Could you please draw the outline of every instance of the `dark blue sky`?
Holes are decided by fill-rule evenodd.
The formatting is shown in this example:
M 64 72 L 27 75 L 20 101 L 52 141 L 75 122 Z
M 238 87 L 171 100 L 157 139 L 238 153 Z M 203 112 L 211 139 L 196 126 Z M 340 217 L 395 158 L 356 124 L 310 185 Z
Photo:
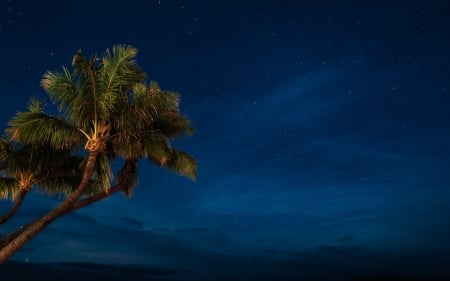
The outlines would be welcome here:
M 137 264 L 170 270 L 173 274 L 163 278 L 196 279 L 307 278 L 318 279 L 333 276 L 334 280 L 371 275 L 450 276 L 445 266 L 450 263 L 450 160 L 450 74 L 450 3 L 443 1 L 282 1 L 2 1 L 0 5 L 0 90 L 2 94 L 0 122 L 4 127 L 16 111 L 24 109 L 30 96 L 46 97 L 39 84 L 43 72 L 70 64 L 72 56 L 79 48 L 85 53 L 100 53 L 116 44 L 131 44 L 139 49 L 137 61 L 153 81 L 157 80 L 163 89 L 179 92 L 182 96 L 181 110 L 193 120 L 196 131 L 194 136 L 175 141 L 174 146 L 191 153 L 198 161 L 199 175 L 195 183 L 142 161 L 140 171 L 140 182 L 131 201 L 118 195 L 62 218 L 37 237 L 12 259 L 21 262 L 88 262 L 115 265 Z M 23 224 L 55 205 L 58 198 L 47 199 L 35 193 L 28 197 L 15 219 L 0 228 L 0 235 Z M 11 203 L 0 202 L 0 211 L 5 212 Z

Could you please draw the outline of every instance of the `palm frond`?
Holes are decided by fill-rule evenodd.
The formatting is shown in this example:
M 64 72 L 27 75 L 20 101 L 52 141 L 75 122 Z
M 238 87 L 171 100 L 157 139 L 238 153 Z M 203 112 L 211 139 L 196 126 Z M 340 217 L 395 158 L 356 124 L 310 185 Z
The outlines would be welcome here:
M 115 92 L 122 94 L 124 90 L 128 90 L 137 83 L 138 83 L 144 80 L 146 76 L 138 66 L 135 59 L 137 53 L 137 49 L 128 45 L 118 45 L 113 47 L 111 51 L 107 48 L 102 61 L 103 65 L 101 71 L 101 75 L 105 88 L 105 92 Z
M 7 177 L 0 177 L 0 199 L 3 200 L 10 200 L 14 201 L 19 193 L 20 191 L 19 185 L 19 181 L 13 178 Z
M 38 182 L 38 188 L 41 193 L 48 196 L 54 196 L 65 197 L 69 195 L 79 186 L 81 179 L 83 170 L 81 166 L 78 172 L 64 174 L 46 178 L 43 180 Z M 84 196 L 88 196 L 99 192 L 105 190 L 105 185 L 102 181 L 102 177 L 97 177 L 93 176 L 88 185 L 86 189 L 83 193 Z
M 114 129 L 115 133 L 125 134 L 132 135 L 136 135 L 140 131 L 153 126 L 155 120 L 154 116 L 147 111 L 141 110 L 132 104 L 128 104 L 123 106 L 116 112 L 115 117 L 111 119 L 111 124 Z
M 177 93 L 162 91 L 159 86 L 156 82 L 152 81 L 149 85 L 142 83 L 136 84 L 133 89 L 133 93 L 132 98 L 130 102 L 132 109 L 139 118 L 140 122 L 146 122 L 146 124 L 155 120 L 163 113 L 167 111 L 178 111 L 180 97 Z
M 48 196 L 55 196 L 64 197 L 70 195 L 73 190 L 78 186 L 80 181 L 80 177 L 68 176 L 60 176 L 51 180 L 41 181 L 37 183 L 37 187 L 41 194 Z
M 69 176 L 81 178 L 81 171 L 80 164 L 84 157 L 76 155 L 75 156 L 71 150 L 55 150 L 40 146 L 38 147 L 32 147 L 32 151 L 28 155 L 28 165 L 25 167 L 34 174 L 36 178 L 43 179 L 49 181 L 51 181 L 60 177 Z
M 85 57 L 82 53 L 81 49 L 79 49 L 72 59 L 72 66 L 74 70 L 74 74 L 77 78 L 78 79 L 89 79 L 89 73 L 93 68 L 93 67 L 99 60 L 96 54 L 92 55 L 89 59 Z
M 103 191 L 107 192 L 111 185 L 111 183 L 113 179 L 113 173 L 111 167 L 110 162 L 106 153 L 100 153 L 97 159 L 96 166 L 94 174 L 94 180 L 98 182 L 99 186 L 98 187 L 99 189 L 103 189 Z
M 2 139 L 0 139 L 0 170 L 6 169 L 17 166 L 13 148 L 11 144 L 11 143 L 6 140 Z
M 176 137 L 185 134 L 189 135 L 193 133 L 193 128 L 190 122 L 186 117 L 180 116 L 178 107 L 179 105 L 179 94 L 168 92 L 163 92 L 156 82 L 151 82 L 148 86 L 142 83 L 136 84 L 133 91 L 133 97 L 127 106 L 123 106 L 112 121 L 116 131 L 131 131 L 138 132 L 151 129 L 156 130 L 170 138 Z
M 197 170 L 197 165 L 195 159 L 190 155 L 188 153 L 177 150 L 171 148 L 167 138 L 162 134 L 154 132 L 146 132 L 146 137 L 141 139 L 144 150 L 142 156 L 146 157 L 153 163 L 161 167 L 165 167 L 180 175 L 185 176 L 193 180 L 197 179 L 196 178 Z
M 163 135 L 151 132 L 146 134 L 144 138 L 142 139 L 144 151 L 142 156 L 146 157 L 152 162 L 160 166 L 164 166 L 170 157 L 170 153 L 171 149 L 168 141 Z
M 57 149 L 68 149 L 73 148 L 84 141 L 84 137 L 78 129 L 63 120 L 49 115 L 43 112 L 37 112 L 29 111 L 27 112 L 19 112 L 8 123 L 9 127 L 5 130 L 12 140 L 23 143 L 35 145 L 47 145 Z
M 98 79 L 99 67 L 100 69 L 99 60 L 95 54 L 88 59 L 82 55 L 81 50 L 79 50 L 72 60 L 73 72 L 74 80 L 77 94 L 73 101 L 66 109 L 70 118 L 81 128 L 86 130 L 91 124 L 92 120 L 94 120 L 98 106 L 97 97 Z
M 147 90 L 147 94 L 146 101 L 148 106 L 153 108 L 153 107 L 157 109 L 157 112 L 154 114 L 158 114 L 165 111 L 178 111 L 179 107 L 180 99 L 180 95 L 176 93 L 167 91 L 162 91 L 158 83 L 154 81 L 151 81 L 148 86 Z
M 165 166 L 170 156 L 169 152 L 165 143 L 151 142 L 146 144 L 146 154 L 150 161 L 158 165 L 159 166 Z
M 117 111 L 117 103 L 122 103 L 122 105 L 128 102 L 128 91 L 132 89 L 136 83 L 139 83 L 145 79 L 146 75 L 138 66 L 135 59 L 137 53 L 137 49 L 128 45 L 118 45 L 113 47 L 111 51 L 107 49 L 103 58 L 99 76 L 100 88 L 98 99 L 99 108 L 103 118 L 108 118 Z
M 122 191 L 125 197 L 127 198 L 131 198 L 133 192 L 138 182 L 138 165 L 137 161 L 132 161 L 134 160 L 127 159 L 124 166 L 120 169 L 117 175 L 118 181 L 118 185 L 119 183 L 122 187 Z
M 187 117 L 181 116 L 178 112 L 172 111 L 168 111 L 161 114 L 159 119 L 157 123 L 159 128 L 163 134 L 170 138 L 178 137 L 184 135 L 192 135 L 194 131 L 191 121 Z
M 31 97 L 27 107 L 28 111 L 37 113 L 44 112 L 44 107 L 42 101 L 39 100 L 39 99 Z
M 74 77 L 67 68 L 63 66 L 62 72 L 47 71 L 44 75 L 41 81 L 41 85 L 48 94 L 53 103 L 57 106 L 59 111 L 66 110 L 72 107 L 74 102 L 79 94 L 74 84 Z
M 66 159 L 61 161 L 64 162 L 54 174 L 43 176 L 43 180 L 39 181 L 38 186 L 40 191 L 44 194 L 50 196 L 59 195 L 57 196 L 64 197 L 70 195 L 78 186 L 81 180 L 86 160 L 87 159 L 76 156 L 71 156 L 72 160 Z M 112 178 L 112 173 L 107 156 L 104 154 L 99 157 L 97 162 L 96 162 L 94 174 L 89 183 L 88 186 L 84 192 L 84 195 L 91 195 L 101 191 L 105 191 L 109 189 Z
M 197 173 L 197 167 L 196 160 L 190 155 L 188 153 L 176 150 L 172 150 L 170 157 L 164 166 L 168 168 L 176 173 L 180 175 L 185 176 L 195 181 Z
M 143 150 L 139 135 L 135 135 L 132 131 L 120 131 L 122 132 L 117 132 L 111 142 L 111 145 L 113 149 L 114 155 L 119 156 L 126 158 L 137 158 L 141 157 Z

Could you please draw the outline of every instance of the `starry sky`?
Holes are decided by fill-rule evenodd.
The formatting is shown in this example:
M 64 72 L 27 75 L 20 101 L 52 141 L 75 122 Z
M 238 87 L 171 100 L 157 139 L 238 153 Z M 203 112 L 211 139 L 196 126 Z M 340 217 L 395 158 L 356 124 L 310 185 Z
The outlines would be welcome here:
M 16 111 L 24 110 L 30 97 L 47 98 L 39 83 L 43 73 L 70 64 L 72 56 L 81 48 L 85 54 L 99 53 L 117 44 L 131 44 L 139 49 L 137 60 L 151 80 L 157 80 L 162 88 L 181 93 L 181 111 L 193 121 L 196 131 L 193 136 L 174 140 L 173 146 L 192 154 L 198 160 L 198 180 L 193 182 L 143 161 L 140 166 L 140 182 L 129 201 L 119 194 L 60 219 L 34 239 L 12 258 L 11 264 L 54 267 L 64 270 L 92 271 L 91 264 L 103 264 L 95 268 L 109 273 L 122 266 L 134 265 L 143 270 L 140 279 L 177 280 L 288 280 L 342 280 L 379 275 L 430 277 L 449 277 L 450 272 L 445 266 L 450 263 L 450 145 L 450 38 L 450 4 L 446 1 L 186 1 L 85 1 L 32 1 L 0 0 L 0 89 L 1 93 L 0 122 L 4 128 Z M 0 228 L 0 234 L 5 234 L 52 208 L 59 201 L 34 192 L 26 199 L 22 208 L 12 221 Z M 5 212 L 12 204 L 3 200 L 0 211 Z

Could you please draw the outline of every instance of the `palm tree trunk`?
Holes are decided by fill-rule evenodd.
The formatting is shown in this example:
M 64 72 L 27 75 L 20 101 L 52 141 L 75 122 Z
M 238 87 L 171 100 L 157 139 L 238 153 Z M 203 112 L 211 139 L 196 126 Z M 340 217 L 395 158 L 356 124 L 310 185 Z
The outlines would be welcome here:
M 116 185 L 110 187 L 110 189 L 106 192 L 102 191 L 95 194 L 87 197 L 82 200 L 75 202 L 71 208 L 65 212 L 68 213 L 79 209 L 97 202 L 105 198 L 110 196 L 119 191 L 124 187 L 124 183 L 128 181 L 131 177 L 133 173 L 133 170 L 137 162 L 137 159 L 127 159 L 124 165 L 123 169 L 125 172 L 123 176 Z M 29 223 L 18 230 L 0 239 L 0 250 L 16 237 L 23 232 L 35 222 L 38 220 L 36 220 L 30 223 Z
M 111 187 L 108 192 L 102 191 L 74 203 L 71 208 L 66 211 L 65 214 L 79 209 L 97 202 L 107 197 L 109 197 L 123 188 L 125 182 L 129 180 L 133 172 L 133 168 L 136 163 L 136 160 L 130 160 L 130 159 L 125 162 L 123 169 L 126 171 L 122 179 L 119 179 L 119 183 Z M 0 241 L 0 250 L 2 249 L 17 237 L 29 228 L 36 222 L 40 219 L 38 219 L 26 225 L 4 237 Z
M 99 152 L 95 150 L 89 151 L 86 167 L 81 181 L 77 189 L 67 197 L 65 201 L 64 201 L 52 210 L 30 225 L 21 233 L 0 250 L 0 264 L 5 263 L 7 259 L 13 255 L 22 247 L 48 225 L 59 217 L 69 212 L 75 202 L 79 199 L 86 188 L 93 173 L 96 159 Z
M 21 226 L 20 228 L 13 232 L 7 235 L 0 239 L 0 250 L 4 248 L 6 245 L 17 237 L 32 225 L 36 220 L 32 222 L 31 222 L 24 226 Z
M 97 202 L 107 197 L 109 197 L 123 188 L 121 184 L 116 184 L 110 188 L 108 192 L 102 191 L 74 203 L 72 207 L 64 213 L 66 214 L 79 209 Z M 29 228 L 40 219 L 40 218 L 30 223 L 7 235 L 0 239 L 0 250 L 6 246 L 6 245 L 17 237 Z
M 133 168 L 137 161 L 128 159 L 125 163 L 123 168 L 125 171 L 124 176 L 119 181 L 119 183 L 111 187 L 108 192 L 101 191 L 93 195 L 87 197 L 82 200 L 77 201 L 73 204 L 71 208 L 66 210 L 63 215 L 68 213 L 79 209 L 97 202 L 105 198 L 110 196 L 119 191 L 123 189 L 123 183 L 129 180 L 133 172 Z M 37 219 L 12 233 L 0 239 L 0 251 L 8 245 L 13 240 L 33 226 L 33 224 L 39 221 L 41 219 Z
M 17 211 L 21 205 L 25 197 L 29 190 L 25 189 L 21 189 L 19 194 L 14 203 L 14 204 L 10 210 L 4 215 L 0 218 L 0 224 L 3 224 L 9 220 Z

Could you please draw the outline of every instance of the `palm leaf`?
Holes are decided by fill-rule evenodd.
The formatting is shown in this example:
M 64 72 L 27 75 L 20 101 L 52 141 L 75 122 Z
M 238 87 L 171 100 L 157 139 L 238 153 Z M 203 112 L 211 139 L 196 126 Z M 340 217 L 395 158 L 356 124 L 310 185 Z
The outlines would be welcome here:
M 170 157 L 164 166 L 168 168 L 176 173 L 180 175 L 185 176 L 195 181 L 197 173 L 197 167 L 196 160 L 190 155 L 188 153 L 176 150 L 172 150 Z
M 73 191 L 75 187 L 77 187 L 80 181 L 80 177 L 66 176 L 68 177 L 62 176 L 52 179 L 38 182 L 37 185 L 38 190 L 43 194 L 47 196 L 54 196 L 56 195 L 60 197 L 64 197 L 69 195 Z
M 178 137 L 184 135 L 192 135 L 194 131 L 190 120 L 186 117 L 182 116 L 177 112 L 171 111 L 163 112 L 158 120 L 158 129 L 160 129 L 163 134 L 170 138 Z
M 128 45 L 118 45 L 113 47 L 111 52 L 108 48 L 104 55 L 102 63 L 104 64 L 101 72 L 102 78 L 105 84 L 105 92 L 116 91 L 127 90 L 135 84 L 140 82 L 145 79 L 145 75 L 137 65 L 135 58 L 137 54 L 137 49 Z
M 86 130 L 92 125 L 91 122 L 95 119 L 98 109 L 97 95 L 99 66 L 99 60 L 95 54 L 89 59 L 85 58 L 79 49 L 72 61 L 74 81 L 77 93 L 77 94 L 72 103 L 67 105 L 66 108 L 69 118 L 73 120 L 77 124 L 79 128 Z
M 168 143 L 153 141 L 154 142 L 149 142 L 145 143 L 145 153 L 148 159 L 159 166 L 165 166 L 167 162 L 170 157 L 170 148 Z
M 15 167 L 17 166 L 16 159 L 11 143 L 3 139 L 0 139 L 0 168 L 1 170 L 10 168 Z
M 116 111 L 117 103 L 122 102 L 128 102 L 128 90 L 132 89 L 136 83 L 143 81 L 146 77 L 145 73 L 140 70 L 135 60 L 137 49 L 126 45 L 113 46 L 112 51 L 107 49 L 103 58 L 100 70 L 99 83 L 100 87 L 98 99 L 99 107 L 103 117 L 107 118 Z
M 120 169 L 117 176 L 118 180 L 118 185 L 119 183 L 122 187 L 122 191 L 125 197 L 127 198 L 131 198 L 133 192 L 138 182 L 138 165 L 137 161 L 127 159 L 124 166 Z
M 67 68 L 63 66 L 62 72 L 57 72 L 47 71 L 44 75 L 41 81 L 41 85 L 48 94 L 53 103 L 57 106 L 60 111 L 66 110 L 69 108 L 71 108 L 79 93 L 76 88 L 74 84 L 74 77 Z
M 16 179 L 8 177 L 0 177 L 0 199 L 5 200 L 10 200 L 14 201 L 19 193 L 20 189 L 19 188 L 19 183 Z
M 10 138 L 15 141 L 35 145 L 47 145 L 57 149 L 68 149 L 73 148 L 83 142 L 84 137 L 79 130 L 65 121 L 49 115 L 43 112 L 37 112 L 29 111 L 27 112 L 20 112 L 8 122 L 9 127 L 6 131 Z
M 106 153 L 101 153 L 98 157 L 94 174 L 94 179 L 98 184 L 98 186 L 99 190 L 103 189 L 103 191 L 107 192 L 110 186 L 113 179 L 113 173 L 111 167 L 110 162 Z
M 153 109 L 155 116 L 165 111 L 178 111 L 179 106 L 180 98 L 179 94 L 172 92 L 166 91 L 162 91 L 158 83 L 154 81 L 151 81 L 147 88 L 147 95 L 145 100 L 146 104 L 149 108 Z

